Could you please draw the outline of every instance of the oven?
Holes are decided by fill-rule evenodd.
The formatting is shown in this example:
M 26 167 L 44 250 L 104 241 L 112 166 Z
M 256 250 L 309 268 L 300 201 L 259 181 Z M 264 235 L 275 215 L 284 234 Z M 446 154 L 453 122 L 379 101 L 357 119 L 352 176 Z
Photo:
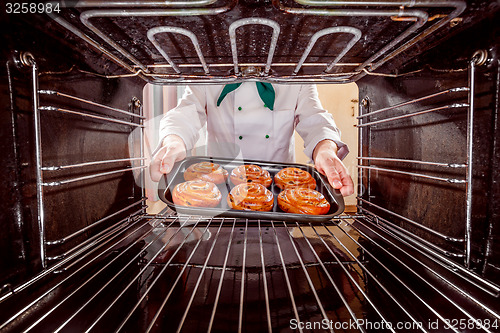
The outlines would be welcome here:
M 2 9 L 1 134 L 1 217 L 0 332 L 13 332 L 499 332 L 500 321 L 499 116 L 499 5 L 497 1 L 448 1 L 220 0 L 110 1 L 5 2 Z M 341 84 L 355 82 L 359 88 L 358 147 L 350 147 L 357 160 L 356 209 L 321 222 L 179 214 L 168 207 L 155 214 L 147 210 L 148 164 L 151 152 L 149 115 L 144 110 L 144 85 L 165 85 L 230 83 L 257 80 L 278 84 Z

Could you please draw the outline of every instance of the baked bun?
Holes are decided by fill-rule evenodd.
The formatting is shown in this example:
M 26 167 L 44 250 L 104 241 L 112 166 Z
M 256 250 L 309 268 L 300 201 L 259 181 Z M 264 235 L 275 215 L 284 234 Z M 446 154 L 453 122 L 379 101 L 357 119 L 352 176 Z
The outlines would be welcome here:
M 264 211 L 268 211 L 272 210 L 274 203 L 274 198 L 272 192 L 265 187 L 264 185 L 256 183 L 244 183 L 235 186 L 228 195 L 227 200 L 229 207 L 234 209 L 241 210 Z
M 304 170 L 298 168 L 292 167 L 288 167 L 281 170 L 275 175 L 274 180 L 276 185 L 281 189 L 303 187 L 313 189 L 317 188 L 316 187 L 316 182 L 310 173 Z
M 272 183 L 272 179 L 268 171 L 263 169 L 256 165 L 251 164 L 249 165 L 242 165 L 232 170 L 230 177 L 231 181 L 235 185 L 246 183 L 256 183 L 264 185 L 265 187 L 269 187 Z
M 222 195 L 216 184 L 202 180 L 194 180 L 177 184 L 172 192 L 172 201 L 177 205 L 195 207 L 216 207 L 220 202 L 222 198 Z
M 184 179 L 187 181 L 198 179 L 204 180 L 216 184 L 220 184 L 225 182 L 228 176 L 228 172 L 224 169 L 218 164 L 213 163 L 204 161 L 190 165 L 184 173 Z
M 307 188 L 289 188 L 282 191 L 278 196 L 278 205 L 283 212 L 300 214 L 321 215 L 327 214 L 330 208 L 330 204 L 320 192 Z

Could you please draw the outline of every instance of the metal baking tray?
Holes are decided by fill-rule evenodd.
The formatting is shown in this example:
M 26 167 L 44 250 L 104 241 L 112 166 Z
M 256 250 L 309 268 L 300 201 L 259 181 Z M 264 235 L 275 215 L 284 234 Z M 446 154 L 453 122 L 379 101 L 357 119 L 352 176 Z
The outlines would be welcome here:
M 170 208 L 181 214 L 194 215 L 226 217 L 244 218 L 249 219 L 274 220 L 296 221 L 307 222 L 323 222 L 328 220 L 344 211 L 344 200 L 339 190 L 333 189 L 328 182 L 325 176 L 321 174 L 312 166 L 302 164 L 290 163 L 278 163 L 254 160 L 239 160 L 211 157 L 205 157 L 191 156 L 175 164 L 173 170 L 160 181 L 158 192 L 160 199 L 166 203 Z M 213 208 L 199 207 L 190 207 L 173 204 L 171 192 L 177 184 L 185 181 L 183 175 L 190 165 L 204 161 L 216 163 L 228 171 L 229 175 L 234 168 L 244 164 L 255 164 L 268 171 L 273 179 L 273 182 L 269 189 L 274 194 L 274 205 L 272 211 L 266 212 L 256 211 L 236 210 L 229 208 L 226 200 L 228 194 L 234 186 L 228 177 L 227 182 L 217 185 L 222 194 L 222 200 L 218 207 Z M 277 199 L 281 189 L 274 184 L 274 176 L 282 169 L 288 167 L 296 167 L 308 171 L 317 182 L 316 190 L 323 194 L 330 204 L 330 209 L 328 213 L 324 215 L 312 215 L 287 213 L 278 208 Z

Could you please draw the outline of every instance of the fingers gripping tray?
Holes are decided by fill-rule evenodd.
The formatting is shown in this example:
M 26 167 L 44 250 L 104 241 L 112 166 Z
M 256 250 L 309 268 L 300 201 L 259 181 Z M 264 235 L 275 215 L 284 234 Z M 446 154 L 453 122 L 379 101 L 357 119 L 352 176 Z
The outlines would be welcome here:
M 172 172 L 165 176 L 160 180 L 158 192 L 160 199 L 166 203 L 170 208 L 181 214 L 224 217 L 269 220 L 300 221 L 301 222 L 323 222 L 329 220 L 333 217 L 340 214 L 344 211 L 344 201 L 340 191 L 332 188 L 325 177 L 317 171 L 314 167 L 307 165 L 291 163 L 276 163 L 264 161 L 252 160 L 237 160 L 221 158 L 207 157 L 189 157 L 175 164 Z M 184 177 L 184 173 L 190 165 L 200 162 L 209 162 L 218 164 L 231 174 L 232 170 L 242 165 L 249 164 L 257 165 L 270 173 L 273 182 L 268 189 L 272 192 L 274 199 L 274 204 L 272 210 L 267 212 L 246 210 L 238 210 L 232 209 L 228 206 L 227 199 L 228 194 L 235 185 L 231 182 L 230 177 L 223 183 L 217 185 L 222 195 L 222 199 L 218 206 L 212 208 L 206 207 L 198 207 L 175 205 L 172 199 L 172 192 L 176 185 L 185 181 Z M 321 193 L 330 204 L 330 209 L 326 214 L 322 215 L 298 214 L 285 212 L 279 208 L 277 201 L 278 195 L 282 190 L 274 183 L 274 176 L 281 170 L 288 167 L 295 167 L 309 172 L 316 181 L 316 186 L 315 190 Z

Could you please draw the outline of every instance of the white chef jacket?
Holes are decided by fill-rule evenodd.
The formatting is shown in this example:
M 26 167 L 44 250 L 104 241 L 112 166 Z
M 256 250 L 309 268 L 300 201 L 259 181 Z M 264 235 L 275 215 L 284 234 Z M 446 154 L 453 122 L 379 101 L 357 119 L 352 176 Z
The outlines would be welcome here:
M 313 151 L 317 143 L 325 139 L 333 140 L 337 144 L 339 158 L 344 158 L 350 150 L 340 139 L 340 133 L 330 113 L 324 110 L 319 100 L 316 85 L 288 85 L 272 84 L 276 94 L 273 111 L 267 108 L 259 96 L 255 82 L 245 82 L 226 96 L 218 107 L 216 103 L 224 85 L 195 85 L 187 87 L 183 96 L 175 108 L 167 112 L 160 122 L 160 143 L 169 134 L 178 135 L 184 142 L 188 152 L 193 148 L 199 137 L 199 131 L 206 123 L 207 127 L 207 150 L 209 155 L 215 157 L 228 157 L 289 163 L 295 161 L 295 154 L 293 132 L 297 131 L 304 141 L 304 152 L 311 160 Z

